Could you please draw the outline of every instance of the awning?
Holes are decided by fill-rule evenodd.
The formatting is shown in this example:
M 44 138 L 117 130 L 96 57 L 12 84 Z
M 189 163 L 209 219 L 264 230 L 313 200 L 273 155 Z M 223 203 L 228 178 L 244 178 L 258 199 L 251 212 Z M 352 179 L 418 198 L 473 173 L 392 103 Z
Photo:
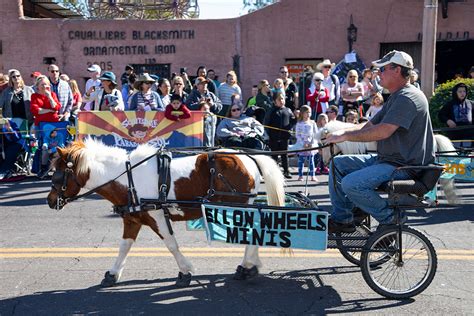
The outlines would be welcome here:
M 61 0 L 30 0 L 30 2 L 34 4 L 43 8 L 44 9 L 56 14 L 65 18 L 85 18 L 85 16 L 76 11 L 72 8 L 69 8 L 67 4 L 65 4 L 65 2 Z

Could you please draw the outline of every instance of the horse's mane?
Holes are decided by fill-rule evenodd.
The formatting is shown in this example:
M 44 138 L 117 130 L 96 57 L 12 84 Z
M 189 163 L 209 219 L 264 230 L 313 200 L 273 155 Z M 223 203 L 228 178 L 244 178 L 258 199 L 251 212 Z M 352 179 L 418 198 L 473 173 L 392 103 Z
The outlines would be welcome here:
M 70 156 L 75 164 L 77 175 L 85 174 L 92 169 L 101 173 L 105 173 L 105 167 L 114 164 L 123 164 L 125 167 L 125 161 L 130 160 L 132 165 L 142 159 L 155 153 L 157 149 L 153 146 L 145 144 L 139 146 L 129 154 L 128 154 L 126 150 L 118 147 L 109 146 L 98 140 L 91 138 L 86 138 L 84 142 L 80 141 L 73 142 L 68 148 Z

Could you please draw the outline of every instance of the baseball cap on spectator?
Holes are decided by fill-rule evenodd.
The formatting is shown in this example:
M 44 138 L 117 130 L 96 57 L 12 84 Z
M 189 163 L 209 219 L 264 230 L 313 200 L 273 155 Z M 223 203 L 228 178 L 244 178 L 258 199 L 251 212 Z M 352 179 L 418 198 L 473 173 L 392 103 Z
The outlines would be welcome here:
M 393 50 L 385 55 L 384 57 L 378 60 L 372 62 L 373 65 L 377 67 L 382 67 L 391 63 L 399 65 L 406 68 L 413 69 L 413 62 L 412 57 L 408 54 L 402 51 Z
M 30 74 L 31 78 L 36 78 L 42 75 L 40 72 L 36 71 Z
M 109 71 L 107 71 L 103 73 L 98 79 L 102 81 L 110 81 L 115 84 L 117 84 L 116 79 L 116 77 L 114 73 Z
M 129 65 L 126 65 L 125 67 L 125 71 L 130 70 L 134 70 L 133 66 Z
M 196 86 L 197 85 L 203 83 L 209 83 L 209 80 L 201 76 L 199 77 L 197 77 L 195 81 Z
M 324 75 L 322 73 L 318 72 L 316 72 L 313 76 L 313 81 L 318 80 L 323 81 L 324 79 Z
M 90 72 L 94 72 L 101 73 L 101 69 L 99 65 L 95 64 L 91 65 L 87 70 Z

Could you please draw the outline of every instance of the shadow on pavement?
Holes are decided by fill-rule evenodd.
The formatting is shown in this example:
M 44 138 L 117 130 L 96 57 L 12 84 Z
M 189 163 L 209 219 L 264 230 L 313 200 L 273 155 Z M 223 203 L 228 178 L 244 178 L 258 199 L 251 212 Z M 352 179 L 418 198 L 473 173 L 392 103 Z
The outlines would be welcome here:
M 137 280 L 121 282 L 117 287 L 103 289 L 98 286 L 83 289 L 61 290 L 36 293 L 4 300 L 0 304 L 0 315 L 18 314 L 23 315 L 82 314 L 117 315 L 169 313 L 178 314 L 248 314 L 252 315 L 271 314 L 317 314 L 363 312 L 378 310 L 408 304 L 415 300 L 393 301 L 382 298 L 342 301 L 339 293 L 322 281 L 321 276 L 360 272 L 357 267 L 334 267 L 292 271 L 275 271 L 248 281 L 234 281 L 230 275 L 203 275 L 195 276 L 190 286 L 184 289 L 176 288 L 172 278 L 156 280 Z

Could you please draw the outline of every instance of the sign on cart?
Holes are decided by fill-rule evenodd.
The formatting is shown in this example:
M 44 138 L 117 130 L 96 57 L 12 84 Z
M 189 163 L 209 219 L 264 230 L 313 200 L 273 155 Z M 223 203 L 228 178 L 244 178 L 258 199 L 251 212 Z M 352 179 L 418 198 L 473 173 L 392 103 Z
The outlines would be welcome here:
M 205 220 L 205 225 L 209 240 L 222 241 L 228 243 L 246 245 L 254 245 L 266 247 L 297 248 L 302 249 L 321 250 L 325 250 L 327 246 L 327 228 L 328 214 L 324 212 L 312 210 L 278 210 L 221 206 L 207 204 L 202 206 Z

